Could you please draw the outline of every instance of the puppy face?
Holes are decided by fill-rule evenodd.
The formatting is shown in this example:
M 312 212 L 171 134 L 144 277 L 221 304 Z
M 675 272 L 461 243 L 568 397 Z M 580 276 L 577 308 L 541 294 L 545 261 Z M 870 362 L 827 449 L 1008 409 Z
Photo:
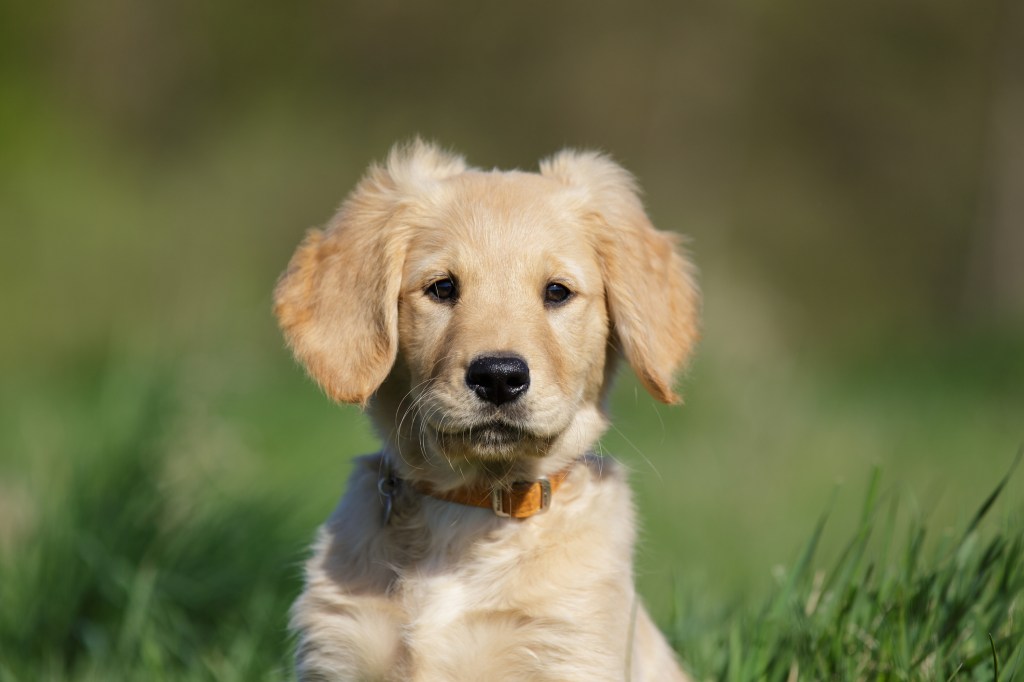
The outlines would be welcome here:
M 470 172 L 449 179 L 427 207 L 421 207 L 412 220 L 399 304 L 399 355 L 409 371 L 408 403 L 429 447 L 442 451 L 448 459 L 543 456 L 586 406 L 596 404 L 603 381 L 609 328 L 600 261 L 590 236 L 589 218 L 556 181 L 524 173 L 494 174 Z
M 275 311 L 294 353 L 330 396 L 342 402 L 369 403 L 381 433 L 414 468 L 477 462 L 541 459 L 569 461 L 590 447 L 605 427 L 600 405 L 616 358 L 621 352 L 654 397 L 667 402 L 677 401 L 671 383 L 695 344 L 698 297 L 689 269 L 671 236 L 650 226 L 628 173 L 602 155 L 566 151 L 541 164 L 541 173 L 478 171 L 428 145 L 417 143 L 394 151 L 385 167 L 372 167 L 324 231 L 312 231 L 296 253 L 275 292 Z

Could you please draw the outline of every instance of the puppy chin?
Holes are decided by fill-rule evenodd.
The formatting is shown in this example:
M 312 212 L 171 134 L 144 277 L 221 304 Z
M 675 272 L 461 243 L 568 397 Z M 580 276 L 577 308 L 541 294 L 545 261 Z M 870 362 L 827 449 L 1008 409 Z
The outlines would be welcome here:
M 448 460 L 487 461 L 541 458 L 546 454 L 550 446 L 551 438 L 538 436 L 520 428 L 499 422 L 490 422 L 454 432 L 447 432 L 428 427 L 428 440 L 432 448 L 440 452 Z

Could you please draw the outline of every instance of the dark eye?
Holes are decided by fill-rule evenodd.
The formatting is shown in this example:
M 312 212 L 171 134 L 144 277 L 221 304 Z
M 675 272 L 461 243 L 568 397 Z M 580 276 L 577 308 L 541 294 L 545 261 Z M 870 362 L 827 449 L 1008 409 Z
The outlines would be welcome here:
M 439 301 L 454 302 L 457 297 L 457 289 L 454 281 L 448 277 L 431 283 L 425 290 L 426 294 Z
M 563 303 L 571 297 L 572 293 L 565 285 L 553 282 L 547 285 L 545 289 L 544 299 L 546 304 L 555 305 Z

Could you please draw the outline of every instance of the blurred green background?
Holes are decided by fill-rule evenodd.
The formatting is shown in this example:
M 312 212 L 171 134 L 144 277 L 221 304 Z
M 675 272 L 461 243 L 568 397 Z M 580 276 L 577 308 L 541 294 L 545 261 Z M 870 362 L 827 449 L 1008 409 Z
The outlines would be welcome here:
M 214 501 L 256 500 L 295 541 L 294 554 L 270 557 L 294 591 L 301 546 L 337 501 L 351 456 L 373 450 L 377 444 L 359 410 L 330 405 L 290 360 L 270 313 L 270 290 L 305 229 L 324 222 L 370 162 L 416 134 L 464 153 L 474 165 L 529 168 L 562 146 L 604 149 L 639 177 L 654 224 L 688 235 L 705 295 L 705 338 L 684 387 L 684 408 L 658 407 L 625 373 L 613 398 L 615 425 L 602 447 L 630 465 L 645 529 L 639 556 L 641 588 L 664 621 L 673 590 L 701 591 L 725 602 L 766 589 L 774 565 L 790 562 L 820 512 L 833 503 L 838 527 L 854 515 L 872 465 L 939 530 L 964 520 L 1003 474 L 1024 438 L 1024 9 L 1014 0 L 827 3 L 706 0 L 653 4 L 597 2 L 435 3 L 368 2 L 261 5 L 245 2 L 15 2 L 0 6 L 0 374 L 0 552 L 18 558 L 53 521 L 44 508 L 94 471 L 130 428 L 153 386 L 170 396 L 153 446 L 162 452 L 154 494 L 167 501 L 169 515 Z M 1021 518 L 1024 478 L 1018 473 L 1000 507 L 1004 516 Z M 77 570 L 73 559 L 53 576 L 57 584 Z

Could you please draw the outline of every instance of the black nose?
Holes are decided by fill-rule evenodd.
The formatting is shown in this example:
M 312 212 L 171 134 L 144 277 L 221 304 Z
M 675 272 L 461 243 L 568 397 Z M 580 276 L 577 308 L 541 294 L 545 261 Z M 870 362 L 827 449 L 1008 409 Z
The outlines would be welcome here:
M 527 391 L 530 381 L 529 368 L 525 360 L 517 356 L 484 356 L 474 359 L 466 371 L 466 384 L 480 398 L 495 405 L 501 405 L 515 400 Z

